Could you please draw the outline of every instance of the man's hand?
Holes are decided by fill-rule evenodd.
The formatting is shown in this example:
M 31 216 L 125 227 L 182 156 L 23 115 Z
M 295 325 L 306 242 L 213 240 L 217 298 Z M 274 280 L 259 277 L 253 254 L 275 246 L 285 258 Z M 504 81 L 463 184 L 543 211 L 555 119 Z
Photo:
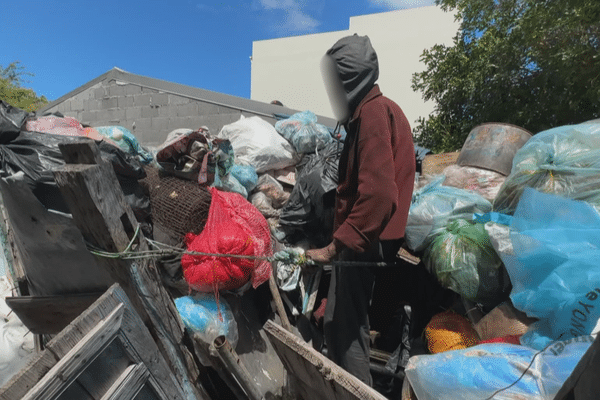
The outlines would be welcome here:
M 327 246 L 323 248 L 317 249 L 306 250 L 305 254 L 307 259 L 311 260 L 315 263 L 320 264 L 330 264 L 335 258 L 339 252 L 341 247 L 337 241 L 334 241 Z

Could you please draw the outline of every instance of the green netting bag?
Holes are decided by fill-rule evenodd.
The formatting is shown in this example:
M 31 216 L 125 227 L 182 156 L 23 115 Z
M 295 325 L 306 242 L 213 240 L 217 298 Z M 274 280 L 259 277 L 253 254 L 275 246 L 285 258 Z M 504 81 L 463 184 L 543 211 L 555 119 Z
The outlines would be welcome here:
M 483 224 L 469 221 L 462 219 L 457 219 L 447 224 L 445 228 L 435 237 L 430 245 L 424 252 L 424 262 L 429 272 L 436 276 L 441 285 L 454 291 L 465 298 L 482 304 L 487 307 L 493 307 L 508 297 L 511 288 L 510 280 L 501 260 L 495 251 Z

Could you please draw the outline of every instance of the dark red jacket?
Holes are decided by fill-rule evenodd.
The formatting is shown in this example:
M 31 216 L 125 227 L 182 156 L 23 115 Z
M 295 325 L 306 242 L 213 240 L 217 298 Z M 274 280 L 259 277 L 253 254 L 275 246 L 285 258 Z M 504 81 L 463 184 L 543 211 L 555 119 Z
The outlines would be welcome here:
M 397 104 L 383 95 L 376 84 L 361 101 L 346 127 L 347 135 L 340 161 L 334 228 L 334 238 L 358 253 L 366 251 L 379 240 L 393 240 L 403 238 L 412 195 L 415 175 L 415 164 L 414 147 L 410 126 L 403 112 Z

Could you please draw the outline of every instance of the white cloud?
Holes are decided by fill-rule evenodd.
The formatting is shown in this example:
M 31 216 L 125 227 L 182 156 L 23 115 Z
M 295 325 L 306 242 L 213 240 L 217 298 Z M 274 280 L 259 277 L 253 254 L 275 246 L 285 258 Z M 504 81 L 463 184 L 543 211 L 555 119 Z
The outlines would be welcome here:
M 434 5 L 434 0 L 369 0 L 369 3 L 372 5 L 394 10 L 397 9 L 406 9 Z
M 288 33 L 292 33 L 309 32 L 315 30 L 321 23 L 303 10 L 303 0 L 260 0 L 260 5 L 262 9 L 274 12 L 282 12 L 283 14 L 274 25 L 276 30 L 283 34 Z

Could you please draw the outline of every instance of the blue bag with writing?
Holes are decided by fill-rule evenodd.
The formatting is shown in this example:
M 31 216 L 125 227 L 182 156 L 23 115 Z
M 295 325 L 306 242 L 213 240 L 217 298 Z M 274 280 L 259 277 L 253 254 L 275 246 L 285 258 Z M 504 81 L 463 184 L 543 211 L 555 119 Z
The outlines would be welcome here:
M 430 355 L 411 356 L 405 370 L 406 376 L 419 400 L 481 400 L 485 399 L 504 400 L 524 399 L 533 400 L 549 400 L 554 398 L 579 361 L 594 341 L 593 336 L 581 336 L 575 339 L 553 342 L 543 351 L 539 352 L 528 347 L 502 343 L 481 344 L 473 347 Z
M 502 257 L 513 286 L 510 297 L 515 307 L 540 320 L 531 331 L 522 337 L 521 343 L 540 349 L 552 340 L 565 339 L 590 334 L 600 318 L 600 237 L 600 214 L 587 203 L 538 192 L 528 187 L 524 192 L 511 223 L 511 237 L 515 257 Z

